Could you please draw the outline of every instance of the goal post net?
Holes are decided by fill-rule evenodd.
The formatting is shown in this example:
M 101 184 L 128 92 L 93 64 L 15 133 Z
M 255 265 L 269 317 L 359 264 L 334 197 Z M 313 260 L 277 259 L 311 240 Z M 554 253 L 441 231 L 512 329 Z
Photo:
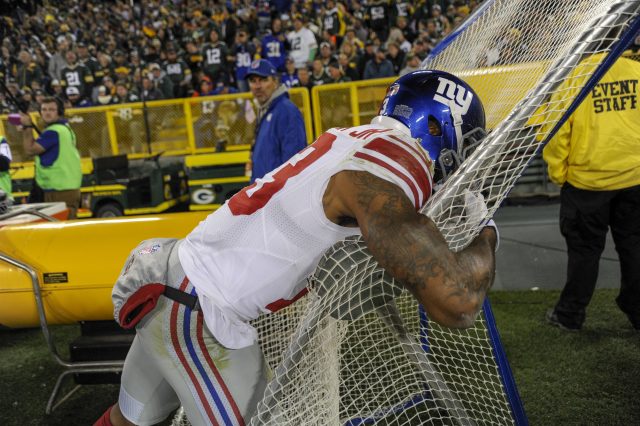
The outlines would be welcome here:
M 427 425 L 527 424 L 505 361 L 488 304 L 472 328 L 453 331 L 431 322 L 415 300 L 381 269 L 359 237 L 342 240 L 324 255 L 310 282 L 308 296 L 296 304 L 255 321 L 265 355 L 274 374 L 250 424 L 255 425 Z M 479 224 L 466 221 L 461 202 L 464 189 L 483 193 L 492 216 L 527 165 L 638 31 L 639 1 L 589 0 L 497 0 L 486 2 L 426 60 L 423 67 L 451 72 L 468 82 L 478 93 L 485 106 L 490 133 L 483 142 L 429 201 L 422 212 L 434 220 L 453 250 L 461 250 L 479 231 Z
M 525 0 L 496 0 L 487 2 L 456 32 L 442 42 L 434 53 L 423 62 L 422 67 L 447 71 L 460 77 L 472 86 L 483 102 L 490 132 L 481 145 L 424 208 L 423 212 L 434 220 L 454 250 L 465 246 L 477 231 L 471 227 L 460 227 L 455 214 L 462 191 L 466 188 L 483 192 L 491 217 L 531 161 L 638 33 L 637 19 L 640 2 L 613 0 L 605 1 L 575 0 L 559 2 L 552 0 L 533 2 Z

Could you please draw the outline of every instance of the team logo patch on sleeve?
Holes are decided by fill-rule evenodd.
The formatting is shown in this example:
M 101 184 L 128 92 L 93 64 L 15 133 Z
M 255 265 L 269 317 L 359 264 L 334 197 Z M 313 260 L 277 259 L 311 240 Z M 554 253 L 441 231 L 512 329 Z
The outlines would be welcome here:
M 375 137 L 353 154 L 355 158 L 372 173 L 380 177 L 386 176 L 391 177 L 392 181 L 402 188 L 413 201 L 415 207 L 420 208 L 426 201 L 431 194 L 432 180 L 430 169 L 431 160 L 423 152 L 408 142 L 393 135 Z
M 138 254 L 141 255 L 146 255 L 151 254 L 157 252 L 161 248 L 160 244 L 157 243 L 150 246 L 145 247 L 139 250 Z

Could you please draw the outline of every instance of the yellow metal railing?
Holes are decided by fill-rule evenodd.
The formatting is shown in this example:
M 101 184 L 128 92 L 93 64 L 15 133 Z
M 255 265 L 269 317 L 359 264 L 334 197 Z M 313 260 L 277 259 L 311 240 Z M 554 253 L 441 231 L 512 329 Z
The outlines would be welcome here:
M 130 158 L 138 158 L 159 153 L 166 155 L 183 155 L 214 152 L 219 141 L 225 141 L 228 150 L 248 149 L 253 142 L 256 114 L 250 93 L 234 94 L 146 102 L 146 111 L 141 102 L 135 103 L 68 109 L 65 115 L 77 136 L 77 145 L 82 158 L 94 158 L 126 153 Z M 0 116 L 0 133 L 6 136 L 12 148 L 15 166 L 31 159 L 24 155 L 21 142 L 22 137 L 15 127 L 7 123 L 7 116 Z M 289 91 L 290 98 L 302 111 L 309 143 L 313 141 L 310 99 L 308 89 L 294 88 Z M 39 127 L 44 128 L 38 114 L 33 114 L 33 118 Z
M 332 127 L 350 127 L 369 123 L 377 113 L 381 102 L 385 95 L 388 87 L 396 78 L 385 78 L 343 83 L 339 83 L 316 86 L 312 88 L 311 95 L 315 136 L 316 138 L 323 132 Z
M 235 94 L 146 102 L 146 113 L 141 102 L 67 110 L 67 116 L 78 137 L 78 147 L 82 157 L 91 158 L 125 153 L 132 159 L 162 152 L 166 155 L 184 155 L 214 152 L 219 141 L 225 140 L 227 150 L 247 150 L 253 142 L 256 115 L 250 93 Z M 310 92 L 305 88 L 289 89 L 290 98 L 303 113 L 308 144 L 330 127 L 349 127 L 368 123 L 376 115 L 387 88 L 396 78 L 388 78 L 315 86 Z M 526 95 L 526 86 L 518 83 L 521 78 L 539 77 L 541 64 L 534 62 L 520 64 L 465 70 L 457 74 L 473 87 L 483 101 L 487 116 L 487 128 L 492 129 L 510 113 L 516 101 Z M 13 125 L 7 125 L 7 116 L 0 116 L 0 133 L 6 137 L 12 148 L 15 167 L 28 160 L 22 151 L 21 135 Z M 496 81 L 503 87 L 508 87 L 508 100 L 503 99 L 505 93 L 495 93 Z M 32 114 L 35 121 L 42 127 L 38 114 Z M 625 52 L 625 56 L 638 60 L 632 52 Z

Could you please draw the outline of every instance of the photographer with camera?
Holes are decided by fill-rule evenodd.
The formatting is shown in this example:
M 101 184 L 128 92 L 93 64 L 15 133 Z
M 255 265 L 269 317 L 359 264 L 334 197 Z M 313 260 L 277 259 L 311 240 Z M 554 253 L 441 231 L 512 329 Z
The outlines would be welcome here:
M 64 105 L 54 98 L 50 97 L 44 99 L 40 107 L 40 113 L 46 127 L 36 140 L 32 131 L 34 127 L 30 115 L 23 113 L 19 114 L 23 137 L 23 146 L 25 154 L 34 156 L 36 184 L 44 191 L 44 202 L 64 201 L 69 209 L 69 219 L 75 218 L 80 204 L 80 189 L 82 176 L 80 156 L 76 146 L 76 135 L 64 118 Z

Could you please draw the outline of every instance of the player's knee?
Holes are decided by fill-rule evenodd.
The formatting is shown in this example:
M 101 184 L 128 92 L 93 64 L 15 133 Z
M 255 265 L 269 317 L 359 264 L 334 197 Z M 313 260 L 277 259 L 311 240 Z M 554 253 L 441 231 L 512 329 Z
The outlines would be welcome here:
M 112 406 L 108 408 L 105 412 L 94 424 L 94 426 L 135 426 L 135 424 L 127 420 L 123 415 L 117 403 Z

